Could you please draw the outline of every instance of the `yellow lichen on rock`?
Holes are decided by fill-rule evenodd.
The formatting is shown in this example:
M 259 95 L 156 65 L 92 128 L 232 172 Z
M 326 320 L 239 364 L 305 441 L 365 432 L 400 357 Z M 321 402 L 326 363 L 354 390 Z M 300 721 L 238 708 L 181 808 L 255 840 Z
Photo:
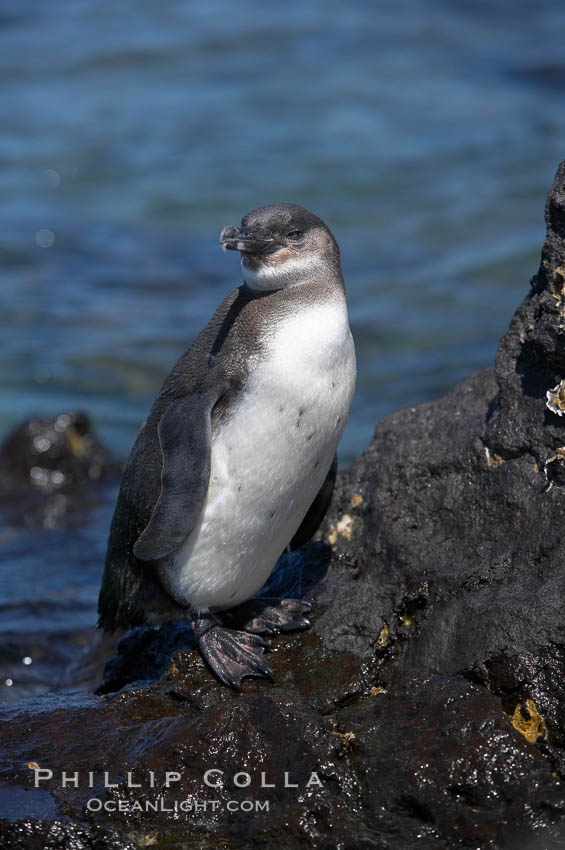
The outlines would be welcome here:
M 561 267 L 557 267 L 553 274 L 553 284 L 551 294 L 555 302 L 555 308 L 564 316 L 565 302 L 565 268 Z
M 384 647 L 388 645 L 389 641 L 389 628 L 386 623 L 381 629 L 378 637 L 375 642 L 376 647 Z
M 75 456 L 80 457 L 85 453 L 86 448 L 84 439 L 74 427 L 67 432 L 67 442 L 72 452 Z
M 338 534 L 344 536 L 347 540 L 351 539 L 354 520 L 352 516 L 348 514 L 344 514 L 338 523 L 337 528 Z
M 375 696 L 382 693 L 386 695 L 387 691 L 385 688 L 377 686 L 373 686 L 370 690 L 370 694 L 374 696 Z
M 547 728 L 544 720 L 539 713 L 532 699 L 527 699 L 525 705 L 517 704 L 511 719 L 512 724 L 516 730 L 525 737 L 528 742 L 535 743 L 538 739 L 547 737 Z
M 353 741 L 356 737 L 355 733 L 350 731 L 348 732 L 342 733 L 338 731 L 332 731 L 331 734 L 338 736 L 341 740 L 342 745 L 346 748 L 350 747 Z
M 407 627 L 411 627 L 414 623 L 414 619 L 411 616 L 407 615 L 404 615 L 400 616 L 400 621 L 403 625 Z
M 351 540 L 354 518 L 348 514 L 343 514 L 337 524 L 331 524 L 327 539 L 331 546 L 335 546 L 336 543 L 339 536 L 344 536 L 347 540 Z
M 158 841 L 157 835 L 153 834 L 154 835 L 148 834 L 147 835 L 141 834 L 137 834 L 133 832 L 128 833 L 128 838 L 139 846 L 142 847 L 147 847 L 156 845 Z
M 351 504 L 352 508 L 358 507 L 363 501 L 363 497 L 359 494 L 354 494 L 351 500 Z
M 335 550 L 335 545 L 337 541 L 338 536 L 336 526 L 332 522 L 327 538 L 329 543 Z

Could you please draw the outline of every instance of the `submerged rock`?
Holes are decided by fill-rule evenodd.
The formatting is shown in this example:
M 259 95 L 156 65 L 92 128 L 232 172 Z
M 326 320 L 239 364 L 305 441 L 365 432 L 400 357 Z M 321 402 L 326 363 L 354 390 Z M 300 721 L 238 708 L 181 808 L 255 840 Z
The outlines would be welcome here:
M 122 467 L 110 454 L 95 434 L 89 417 L 84 412 L 67 412 L 54 417 L 30 418 L 13 428 L 0 445 L 0 506 L 11 524 L 42 525 L 49 527 L 63 524 L 67 513 L 76 513 L 87 506 L 92 496 L 92 485 L 104 485 L 117 479 Z
M 110 459 L 108 452 L 94 434 L 89 417 L 83 412 L 60 413 L 54 418 L 31 418 L 17 425 L 4 440 L 0 448 L 0 473 L 4 486 L 26 483 L 32 486 L 49 490 L 75 486 L 85 480 L 99 480 Z
M 473 373 L 442 400 L 399 411 L 378 424 L 373 441 L 355 464 L 341 476 L 320 539 L 282 566 L 287 581 L 303 581 L 302 560 L 318 564 L 312 631 L 273 639 L 275 684 L 247 680 L 240 695 L 220 686 L 208 672 L 183 629 L 141 630 L 125 639 L 101 690 L 122 689 L 99 697 L 83 692 L 31 699 L 6 712 L 0 774 L 7 796 L 32 785 L 36 767 L 52 770 L 53 777 L 40 784 L 50 800 L 30 798 L 29 818 L 0 824 L 0 843 L 8 847 L 56 846 L 49 830 L 77 828 L 84 847 L 97 846 L 102 830 L 117 830 L 125 846 L 260 848 L 435 848 L 562 848 L 565 844 L 565 581 L 561 527 L 565 509 L 565 420 L 546 407 L 547 395 L 565 376 L 565 163 L 559 169 L 547 205 L 548 234 L 539 271 L 499 347 L 495 369 Z M 78 784 L 61 787 L 62 771 L 80 771 Z M 0 814 L 15 818 L 1 801 Z

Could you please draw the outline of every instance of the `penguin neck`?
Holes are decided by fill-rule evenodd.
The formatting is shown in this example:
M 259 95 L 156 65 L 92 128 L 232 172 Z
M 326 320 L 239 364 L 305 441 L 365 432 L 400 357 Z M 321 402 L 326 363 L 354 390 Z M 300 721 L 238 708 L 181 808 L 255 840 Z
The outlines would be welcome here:
M 327 283 L 331 279 L 343 289 L 344 285 L 340 268 L 336 269 L 325 262 L 320 257 L 312 256 L 311 257 L 295 258 L 289 259 L 277 266 L 262 264 L 257 268 L 253 268 L 242 260 L 242 268 L 246 286 L 251 290 L 256 293 L 285 289 L 307 283 L 311 285 L 318 280 Z

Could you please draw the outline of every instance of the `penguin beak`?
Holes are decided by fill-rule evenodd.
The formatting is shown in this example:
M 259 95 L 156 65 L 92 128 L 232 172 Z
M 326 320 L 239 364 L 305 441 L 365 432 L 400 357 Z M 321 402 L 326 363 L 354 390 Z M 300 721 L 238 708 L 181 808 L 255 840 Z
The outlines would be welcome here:
M 246 254 L 261 254 L 268 253 L 276 248 L 279 244 L 268 230 L 259 226 L 241 227 L 225 226 L 220 235 L 220 244 L 224 250 L 232 250 L 239 251 Z

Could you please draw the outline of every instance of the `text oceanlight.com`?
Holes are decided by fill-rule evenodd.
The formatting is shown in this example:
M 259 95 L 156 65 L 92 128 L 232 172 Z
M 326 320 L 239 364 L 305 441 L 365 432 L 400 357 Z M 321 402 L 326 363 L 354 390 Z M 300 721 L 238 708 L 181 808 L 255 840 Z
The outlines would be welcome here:
M 91 812 L 117 812 L 125 814 L 154 812 L 165 813 L 194 813 L 215 812 L 225 807 L 229 812 L 270 812 L 270 802 L 265 800 L 231 800 L 224 802 L 217 800 L 168 800 L 163 797 L 158 797 L 152 800 L 148 799 L 131 801 L 125 800 L 104 800 L 95 797 L 89 799 L 86 804 L 87 810 Z

